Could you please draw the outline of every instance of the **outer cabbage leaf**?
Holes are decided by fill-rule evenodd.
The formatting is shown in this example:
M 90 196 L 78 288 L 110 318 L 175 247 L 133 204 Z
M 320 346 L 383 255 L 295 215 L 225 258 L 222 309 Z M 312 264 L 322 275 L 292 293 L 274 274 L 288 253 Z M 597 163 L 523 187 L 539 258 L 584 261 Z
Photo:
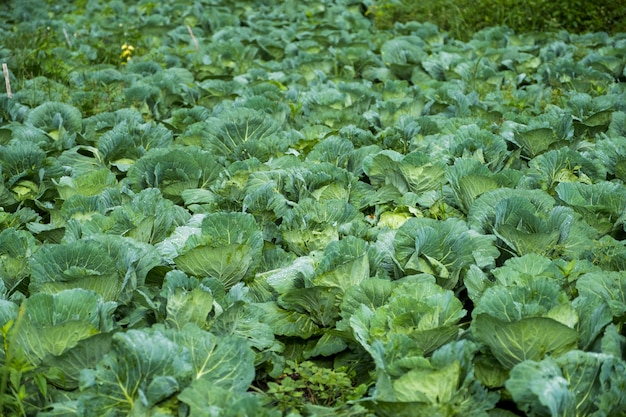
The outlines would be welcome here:
M 609 306 L 611 312 L 614 317 L 623 317 L 626 313 L 626 271 L 603 271 L 601 272 L 594 272 L 582 275 L 576 282 L 576 287 L 581 297 L 589 298 L 594 305 L 605 303 Z
M 559 139 L 551 127 L 543 127 L 539 128 L 532 128 L 515 133 L 515 140 L 521 147 L 525 155 L 532 158 L 549 150 L 551 146 L 559 141 Z
M 275 344 L 274 332 L 271 326 L 265 322 L 263 316 L 264 310 L 258 307 L 256 303 L 247 303 L 243 301 L 236 301 L 225 309 L 221 314 L 214 319 L 211 323 L 210 332 L 221 338 L 224 337 L 236 336 L 248 342 L 248 345 L 260 351 L 272 348 Z
M 172 132 L 160 124 L 150 123 L 138 123 L 135 119 L 125 118 L 118 123 L 114 124 L 112 129 L 104 133 L 99 139 L 98 144 L 98 148 L 105 162 L 106 162 L 125 172 L 136 161 L 152 149 L 171 147 L 173 139 Z
M 349 319 L 350 316 L 360 310 L 362 305 L 373 311 L 387 303 L 393 292 L 395 285 L 392 281 L 375 278 L 371 278 L 362 282 L 358 285 L 352 287 L 345 291 L 341 304 L 341 314 L 344 319 Z
M 492 353 L 505 368 L 509 369 L 526 360 L 542 360 L 546 354 L 559 355 L 576 348 L 579 337 L 577 331 L 553 319 L 545 317 L 529 317 L 516 321 L 504 321 L 487 314 L 476 314 L 472 323 L 473 332 L 476 338 L 489 346 Z
M 40 365 L 45 370 L 46 378 L 52 385 L 67 390 L 74 390 L 78 388 L 81 372 L 85 369 L 93 369 L 105 354 L 109 352 L 111 347 L 112 333 L 97 333 L 97 334 L 81 340 L 74 346 L 65 351 L 60 355 L 48 355 Z
M 484 165 L 479 161 L 475 159 L 457 158 L 452 166 L 448 166 L 446 170 L 446 175 L 451 187 L 459 208 L 467 214 L 473 202 L 481 195 L 489 191 L 499 188 L 499 185 L 492 172 Z
M 467 216 L 467 220 L 469 227 L 483 233 L 493 233 L 494 229 L 496 214 L 496 205 L 503 200 L 515 197 L 525 198 L 534 207 L 533 212 L 541 213 L 548 212 L 555 206 L 555 199 L 542 190 L 518 190 L 507 188 L 499 188 L 499 189 L 487 192 L 477 198 L 471 205 Z
M 347 168 L 354 151 L 354 144 L 346 138 L 332 136 L 316 144 L 307 156 L 307 160 L 317 162 L 327 162 L 342 168 Z
M 503 137 L 492 133 L 487 130 L 479 128 L 476 124 L 471 124 L 459 127 L 455 133 L 451 148 L 452 155 L 456 157 L 464 158 L 472 158 L 487 168 L 492 172 L 500 172 L 512 154 L 508 151 L 506 142 Z
M 270 286 L 272 294 L 271 299 L 264 301 L 275 301 L 274 293 L 282 294 L 294 288 L 301 288 L 304 282 L 310 282 L 315 274 L 316 261 L 313 257 L 305 256 L 284 258 L 286 264 L 280 264 L 275 268 L 264 272 L 258 273 L 255 277 L 255 283 Z
M 328 246 L 331 242 L 339 239 L 340 235 L 360 235 L 362 223 L 362 214 L 351 205 L 341 200 L 333 200 L 322 202 L 318 202 L 312 199 L 304 199 L 286 215 L 280 228 L 283 237 L 288 248 L 299 255 L 305 255 L 312 251 L 321 250 Z
M 94 219 L 102 219 L 108 211 L 115 207 L 119 206 L 122 202 L 122 197 L 118 190 L 114 188 L 107 188 L 97 195 L 91 196 L 84 196 L 76 194 L 64 201 L 58 213 L 58 218 L 57 222 L 58 226 L 63 225 L 61 219 L 68 223 L 72 221 L 79 224 Z M 66 226 L 68 230 L 71 228 Z
M 230 161 L 246 159 L 250 157 L 255 157 L 261 160 L 266 160 L 275 155 L 284 147 L 282 141 L 278 135 L 281 126 L 269 115 L 259 111 L 243 108 L 234 108 L 234 109 L 221 113 L 206 123 L 209 130 L 209 136 L 203 139 L 203 147 L 209 150 L 217 157 Z
M 74 176 L 62 176 L 56 184 L 56 188 L 59 193 L 60 197 L 66 200 L 74 195 L 93 196 L 98 194 L 107 188 L 112 188 L 117 186 L 117 180 L 115 176 L 109 169 L 101 168 L 100 169 L 93 167 L 94 169 L 83 173 L 79 173 Z
M 379 376 L 372 396 L 360 401 L 378 415 L 387 417 L 404 416 L 447 416 L 460 415 L 477 417 L 487 415 L 487 411 L 493 409 L 499 397 L 497 393 L 490 392 L 474 377 L 473 358 L 477 351 L 476 345 L 466 341 L 448 343 L 434 352 L 430 360 L 423 359 L 412 363 L 407 362 L 408 369 L 399 376 L 390 378 L 384 369 L 378 369 Z
M 556 280 L 543 276 L 530 278 L 527 282 L 514 283 L 510 286 L 497 285 L 486 290 L 473 310 L 473 314 L 485 313 L 512 322 L 526 317 L 543 316 L 553 309 L 557 308 L 560 304 L 567 303 L 568 299 Z
M 195 417 L 276 417 L 283 416 L 281 410 L 268 408 L 263 402 L 263 398 L 252 393 L 246 392 L 236 392 L 222 388 L 213 384 L 210 380 L 201 380 L 193 383 L 178 396 L 179 400 L 189 405 L 191 415 Z
M 63 289 L 78 287 L 94 291 L 101 295 L 107 300 L 116 300 L 122 289 L 123 277 L 118 274 L 115 260 L 107 254 L 102 245 L 92 240 L 60 244 L 50 244 L 42 246 L 33 256 L 30 261 L 30 265 L 32 272 L 29 288 L 32 293 L 41 292 L 57 292 Z
M 239 213 L 212 213 L 205 216 L 197 233 L 188 236 L 183 243 L 173 239 L 169 242 L 177 246 L 175 250 L 177 254 L 174 258 L 177 267 L 185 273 L 199 277 L 214 277 L 223 282 L 227 289 L 233 286 L 238 282 L 252 275 L 260 261 L 263 245 L 263 237 L 261 231 L 257 227 L 254 217 L 249 214 Z
M 290 290 L 279 297 L 277 302 L 280 307 L 288 311 L 294 311 L 308 315 L 315 324 L 321 327 L 333 327 L 339 315 L 338 301 L 341 292 L 339 288 L 335 287 L 324 287 L 316 286 L 309 288 L 298 288 Z
M 130 330 L 125 333 L 118 333 L 113 336 L 112 349 L 98 364 L 95 370 L 85 370 L 81 375 L 80 385 L 82 392 L 78 400 L 79 413 L 85 415 L 111 415 L 110 410 L 115 410 L 112 415 L 123 413 L 130 415 L 144 415 L 158 403 L 176 394 L 187 383 L 193 374 L 190 350 L 172 341 L 161 331 Z
M 192 368 L 193 383 L 204 380 L 211 381 L 212 386 L 218 386 L 230 391 L 245 392 L 253 380 L 255 375 L 254 364 L 255 357 L 253 351 L 247 344 L 245 339 L 235 336 L 218 336 L 202 330 L 195 325 L 189 323 L 181 331 L 169 330 L 167 336 L 178 345 L 188 350 L 188 360 Z
M 381 47 L 381 56 L 384 63 L 391 69 L 393 73 L 401 78 L 409 79 L 414 66 L 429 58 L 425 50 L 426 44 L 422 39 L 416 36 L 399 36 L 385 42 Z
M 193 147 L 158 148 L 150 151 L 134 163 L 129 170 L 127 177 L 134 191 L 139 192 L 146 188 L 159 188 L 165 197 L 178 203 L 182 201 L 181 196 L 184 190 L 199 188 L 207 188 L 217 179 L 222 168 L 209 153 Z
M 554 264 L 550 259 L 533 253 L 518 257 L 508 259 L 504 265 L 494 270 L 493 274 L 498 284 L 508 287 L 519 286 L 525 286 L 531 283 L 539 276 L 554 276 L 550 273 Z
M 554 257 L 563 256 L 575 258 L 579 256 L 591 246 L 595 231 L 583 222 L 575 222 L 576 215 L 571 208 L 560 206 L 554 207 L 548 211 L 540 211 L 531 200 L 527 199 L 524 194 L 517 197 L 510 197 L 495 203 L 494 209 L 493 232 L 498 238 L 499 245 L 502 249 L 520 256 L 531 253 Z
M 404 156 L 397 152 L 389 150 L 383 150 L 376 154 L 366 156 L 363 161 L 363 170 L 368 177 L 372 185 L 376 188 L 380 188 L 386 185 L 390 185 L 394 187 L 401 193 L 405 193 L 409 191 L 416 193 L 420 193 L 433 190 L 439 190 L 443 183 L 443 178 L 444 170 L 441 164 L 433 163 L 431 159 L 426 154 L 419 152 L 414 152 Z
M 268 324 L 272 329 L 275 335 L 279 335 L 307 339 L 313 336 L 322 333 L 318 324 L 314 322 L 308 313 L 299 312 L 294 310 L 287 310 L 282 308 L 275 302 L 265 302 L 258 305 L 263 314 L 263 322 Z
M 204 285 L 197 279 L 188 277 L 184 272 L 175 270 L 167 273 L 163 285 L 161 292 L 161 296 L 166 300 L 166 317 L 165 324 L 173 328 L 181 329 L 188 323 L 193 323 L 202 328 L 208 325 L 207 319 L 214 306 L 214 298 L 211 289 Z
M 591 184 L 586 184 L 578 182 L 562 182 L 557 185 L 556 191 L 560 199 L 576 211 L 582 215 L 584 221 L 595 228 L 601 233 L 610 233 L 623 228 L 626 221 L 626 187 L 621 184 L 609 182 L 603 182 Z
M 36 145 L 30 142 L 20 142 L 14 141 L 5 146 L 0 145 L 0 163 L 2 167 L 1 173 L 5 181 L 5 185 L 9 188 L 13 187 L 20 179 L 28 179 L 39 182 L 42 171 L 46 169 L 46 153 Z
M 615 271 L 622 271 L 626 270 L 626 247 L 622 241 L 617 240 L 610 236 L 606 235 L 598 239 L 593 241 L 593 245 L 588 246 L 581 256 L 582 257 L 587 259 L 604 270 Z
M 563 182 L 578 181 L 582 182 L 601 181 L 605 179 L 606 173 L 601 166 L 595 164 L 580 154 L 568 148 L 563 148 L 547 152 L 536 157 L 529 162 L 530 173 L 538 176 L 538 181 L 542 189 L 552 192 L 559 183 Z
M 161 259 L 152 246 L 126 238 L 110 235 L 95 235 L 91 238 L 66 243 L 45 245 L 29 260 L 32 273 L 29 288 L 31 292 L 57 292 L 63 289 L 79 287 L 95 291 L 107 300 L 127 301 L 134 289 L 143 284 L 146 276 L 150 270 L 161 263 Z
M 66 135 L 75 137 L 76 133 L 80 133 L 82 129 L 82 116 L 79 110 L 67 103 L 50 101 L 40 105 L 29 112 L 26 121 L 29 124 L 45 131 L 51 137 L 56 140 L 60 139 L 63 143 L 68 140 L 64 136 Z
M 595 296 L 588 297 L 583 295 L 573 300 L 572 305 L 579 317 L 579 321 L 577 328 L 580 335 L 579 348 L 587 350 L 596 343 L 598 338 L 602 333 L 607 325 L 612 322 L 613 316 L 610 307 L 604 302 L 599 302 Z
M 425 355 L 430 353 L 456 337 L 458 333 L 458 323 L 466 314 L 461 303 L 450 290 L 445 290 L 435 284 L 429 276 L 406 278 L 396 285 L 386 304 L 374 309 L 369 308 L 364 304 L 349 317 L 350 325 L 357 339 L 366 349 L 371 349 L 377 342 L 387 350 L 393 350 L 392 346 L 399 344 L 404 345 L 405 352 L 409 355 Z
M 440 221 L 428 218 L 412 218 L 405 222 L 398 230 L 395 236 L 394 243 L 395 256 L 404 271 L 409 274 L 421 272 L 431 274 L 438 278 L 438 283 L 446 288 L 453 288 L 473 263 L 481 268 L 494 266 L 499 253 L 494 244 L 495 238 L 491 236 L 481 235 L 474 231 L 469 229 L 463 221 L 453 218 L 444 221 Z
M 8 335 L 8 345 L 12 351 L 12 357 L 23 358 L 33 364 L 39 364 L 47 355 L 59 355 L 73 347 L 80 341 L 98 333 L 110 331 L 114 326 L 111 315 L 116 307 L 115 302 L 106 302 L 94 292 L 81 289 L 70 289 L 53 294 L 37 293 L 25 300 L 20 308 L 20 312 Z
M 572 351 L 555 358 L 547 358 L 541 361 L 524 361 L 513 368 L 506 386 L 519 408 L 530 416 L 547 415 L 557 416 L 594 415 L 618 415 L 626 410 L 626 397 L 623 390 L 626 380 L 624 376 L 626 364 L 623 360 L 607 355 L 590 352 Z
M 9 292 L 13 292 L 30 274 L 29 259 L 37 249 L 37 245 L 34 237 L 29 233 L 25 231 L 12 228 L 7 228 L 0 232 L 0 263 L 0 279 L 3 281 Z
M 134 126 L 144 123 L 144 118 L 139 110 L 131 108 L 123 108 L 109 112 L 101 112 L 93 115 L 83 120 L 85 136 L 99 136 L 104 132 L 108 131 L 121 124 L 128 123 Z
M 176 227 L 181 226 L 187 222 L 191 216 L 184 208 L 176 205 L 170 200 L 164 198 L 159 190 L 154 188 L 148 188 L 133 196 L 132 200 L 110 211 L 108 218 L 113 224 L 108 224 L 106 220 L 88 222 L 82 226 L 83 233 L 89 234 L 106 233 L 123 235 L 145 243 L 154 244 L 162 241 L 170 235 Z
M 324 255 L 317 268 L 317 275 L 313 280 L 314 284 L 320 286 L 330 286 L 339 288 L 345 291 L 354 286 L 359 284 L 370 277 L 370 262 L 368 254 L 372 252 L 368 244 L 363 240 L 352 236 L 348 236 L 338 241 L 331 242 L 324 250 Z
M 595 155 L 610 174 L 624 182 L 626 182 L 626 139 L 626 133 L 622 133 L 621 135 L 614 135 L 598 141 L 594 150 Z M 623 115 L 622 120 L 626 119 Z

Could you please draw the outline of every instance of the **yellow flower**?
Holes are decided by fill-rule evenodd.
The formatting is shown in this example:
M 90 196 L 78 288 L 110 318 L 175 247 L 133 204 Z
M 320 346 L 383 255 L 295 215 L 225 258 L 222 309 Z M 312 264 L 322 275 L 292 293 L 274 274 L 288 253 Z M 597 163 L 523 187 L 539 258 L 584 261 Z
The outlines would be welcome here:
M 121 46 L 122 52 L 120 56 L 122 60 L 122 65 L 126 64 L 132 57 L 132 52 L 133 52 L 135 48 L 131 45 L 125 43 Z

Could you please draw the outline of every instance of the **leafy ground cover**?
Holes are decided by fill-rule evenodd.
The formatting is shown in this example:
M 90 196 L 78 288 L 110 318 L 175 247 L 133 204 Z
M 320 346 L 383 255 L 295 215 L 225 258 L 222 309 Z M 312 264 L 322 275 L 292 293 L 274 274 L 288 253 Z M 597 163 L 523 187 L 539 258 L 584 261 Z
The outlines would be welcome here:
M 397 24 L 389 30 L 375 30 L 359 1 L 140 1 L 132 5 L 114 1 L 20 2 L 1 6 L 1 61 L 6 63 L 12 92 L 0 95 L 0 364 L 0 410 L 7 416 L 541 416 L 626 416 L 626 186 L 625 35 L 550 33 L 519 35 L 504 27 L 487 28 L 464 43 L 426 23 Z

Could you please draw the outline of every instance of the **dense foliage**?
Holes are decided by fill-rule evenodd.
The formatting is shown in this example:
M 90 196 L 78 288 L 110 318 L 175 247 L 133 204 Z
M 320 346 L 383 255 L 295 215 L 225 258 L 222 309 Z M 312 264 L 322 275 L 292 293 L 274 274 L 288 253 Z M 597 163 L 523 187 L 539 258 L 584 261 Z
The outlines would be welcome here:
M 486 28 L 464 43 L 429 23 L 399 23 L 384 31 L 373 26 L 365 2 L 354 0 L 210 0 L 29 2 L 17 0 L 0 5 L 0 62 L 6 63 L 13 95 L 0 94 L 0 414 L 10 416 L 368 416 L 626 416 L 626 71 L 626 34 L 518 33 L 499 25 Z
M 552 31 L 565 30 L 572 33 L 603 32 L 614 34 L 626 31 L 626 3 L 618 1 L 571 0 L 552 1 L 548 0 L 437 0 L 425 1 L 403 0 L 375 0 L 369 6 L 368 12 L 378 28 L 390 28 L 397 22 L 405 23 L 409 21 L 433 22 L 459 39 L 468 40 L 479 30 L 496 25 L 506 25 L 518 33 L 538 31 Z

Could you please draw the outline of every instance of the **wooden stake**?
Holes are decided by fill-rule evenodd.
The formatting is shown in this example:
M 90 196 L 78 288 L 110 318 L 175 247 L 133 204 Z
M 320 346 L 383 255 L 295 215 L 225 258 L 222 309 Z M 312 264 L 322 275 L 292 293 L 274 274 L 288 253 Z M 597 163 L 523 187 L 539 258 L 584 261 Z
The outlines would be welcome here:
M 67 31 L 66 28 L 63 28 L 63 33 L 67 44 L 69 48 L 71 48 L 72 44 L 71 40 Z
M 196 50 L 199 51 L 199 44 L 197 40 L 192 31 L 191 27 L 188 25 L 186 26 Z
M 12 98 L 11 88 L 8 68 L 6 63 L 3 63 L 2 65 L 4 77 L 5 79 L 7 96 L 8 98 Z

